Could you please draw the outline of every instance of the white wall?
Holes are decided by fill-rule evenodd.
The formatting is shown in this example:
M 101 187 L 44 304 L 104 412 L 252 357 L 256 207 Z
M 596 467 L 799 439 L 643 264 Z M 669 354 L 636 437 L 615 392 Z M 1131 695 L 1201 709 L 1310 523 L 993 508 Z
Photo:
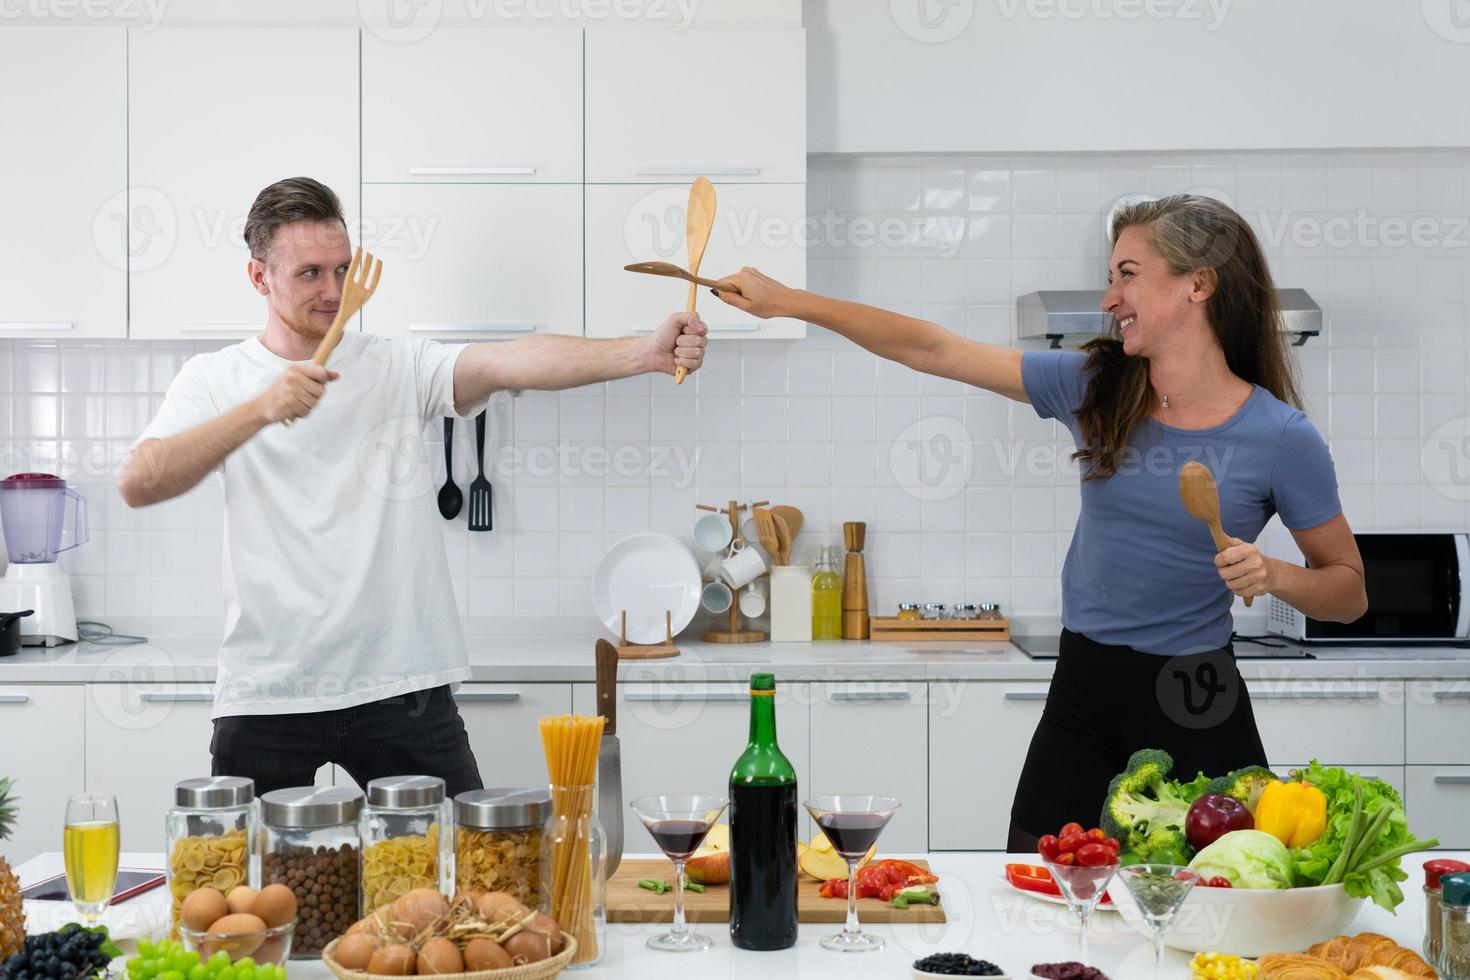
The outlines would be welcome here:
M 809 149 L 813 152 L 1005 152 L 1470 146 L 1470 29 L 1462 0 L 930 0 L 805 0 L 804 19 L 808 33 Z

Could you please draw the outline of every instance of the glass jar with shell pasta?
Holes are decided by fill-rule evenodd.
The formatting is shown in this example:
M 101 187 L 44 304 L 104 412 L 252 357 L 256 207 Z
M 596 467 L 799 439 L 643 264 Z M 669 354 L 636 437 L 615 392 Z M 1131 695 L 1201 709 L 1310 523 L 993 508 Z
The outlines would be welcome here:
M 183 899 L 199 888 L 212 887 L 226 895 L 240 885 L 258 886 L 259 874 L 253 862 L 258 815 L 253 779 L 221 776 L 187 779 L 174 785 L 174 804 L 166 815 L 167 877 L 171 900 L 171 931 L 176 939 Z

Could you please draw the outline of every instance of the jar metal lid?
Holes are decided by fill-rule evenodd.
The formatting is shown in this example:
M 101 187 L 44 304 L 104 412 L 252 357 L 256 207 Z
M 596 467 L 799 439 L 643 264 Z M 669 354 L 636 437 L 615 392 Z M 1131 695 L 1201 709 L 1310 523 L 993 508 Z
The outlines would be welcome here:
M 922 608 L 934 610 L 944 610 L 947 606 L 943 603 L 925 603 Z
M 979 607 L 981 611 L 992 612 L 999 611 L 1000 607 L 998 603 L 981 603 Z
M 456 824 L 483 830 L 521 828 L 543 825 L 550 811 L 551 797 L 549 790 L 542 788 L 493 788 L 468 791 L 459 794 L 453 798 Z
M 901 611 L 916 611 L 921 607 L 916 603 L 899 603 L 897 608 Z
M 1470 907 L 1470 872 L 1458 872 L 1442 876 L 1440 883 L 1442 891 L 1441 904 L 1461 907 Z
M 368 805 L 390 809 L 405 809 L 432 806 L 442 803 L 445 798 L 446 784 L 442 778 L 426 776 L 394 776 L 380 778 L 369 781 L 366 793 Z
M 221 776 L 185 779 L 175 784 L 175 805 L 191 809 L 219 809 L 243 806 L 252 802 L 255 798 L 254 781 L 244 777 Z
M 287 828 L 315 828 L 332 826 L 354 821 L 360 813 L 364 799 L 362 792 L 354 787 L 311 787 L 286 788 L 266 793 L 261 797 L 264 819 L 269 825 Z
M 958 603 L 953 606 L 953 609 L 960 611 L 970 611 L 972 612 L 977 610 L 977 606 L 972 603 Z

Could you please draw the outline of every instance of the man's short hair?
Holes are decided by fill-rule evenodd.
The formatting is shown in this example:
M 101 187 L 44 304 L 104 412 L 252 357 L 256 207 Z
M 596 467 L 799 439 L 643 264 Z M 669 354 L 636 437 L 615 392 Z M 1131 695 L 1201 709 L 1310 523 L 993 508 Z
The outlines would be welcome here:
M 278 181 L 264 188 L 257 196 L 250 209 L 244 231 L 244 238 L 252 258 L 267 262 L 276 230 L 283 225 L 298 222 L 339 222 L 346 226 L 339 198 L 329 187 L 310 177 L 294 177 Z

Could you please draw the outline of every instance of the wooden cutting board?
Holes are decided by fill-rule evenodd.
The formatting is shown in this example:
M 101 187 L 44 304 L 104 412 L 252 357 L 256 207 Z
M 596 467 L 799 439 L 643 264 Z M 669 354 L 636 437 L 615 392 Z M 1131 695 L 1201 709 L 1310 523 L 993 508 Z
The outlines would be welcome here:
M 672 921 L 674 898 L 672 891 L 661 895 L 638 887 L 637 882 L 644 877 L 673 882 L 673 864 L 664 859 L 624 859 L 607 885 L 606 898 L 608 921 L 613 922 L 652 923 Z M 901 911 L 878 899 L 858 899 L 858 912 L 861 923 L 911 922 L 946 922 L 942 903 L 944 882 L 942 878 L 936 886 L 941 893 L 941 906 L 914 906 Z M 842 924 L 846 917 L 846 901 L 820 897 L 821 882 L 800 875 L 798 887 L 798 922 Z M 686 918 L 691 923 L 724 923 L 729 921 L 729 885 L 707 886 L 703 894 L 686 890 Z M 930 866 L 924 861 L 913 861 L 915 865 L 927 870 Z

